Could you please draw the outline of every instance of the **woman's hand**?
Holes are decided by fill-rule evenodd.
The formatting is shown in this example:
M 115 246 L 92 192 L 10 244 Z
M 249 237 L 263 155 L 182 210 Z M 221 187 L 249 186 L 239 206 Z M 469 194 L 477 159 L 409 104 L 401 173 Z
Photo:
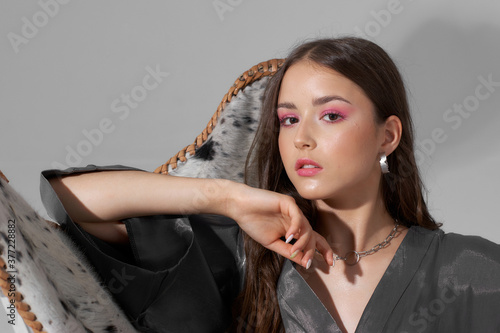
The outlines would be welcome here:
M 324 238 L 314 231 L 292 197 L 270 191 L 250 187 L 239 183 L 228 195 L 224 214 L 235 220 L 248 235 L 263 246 L 307 268 L 312 261 L 315 250 L 319 251 L 329 265 L 333 265 L 333 252 Z M 286 242 L 282 238 L 289 241 L 297 239 L 293 245 Z

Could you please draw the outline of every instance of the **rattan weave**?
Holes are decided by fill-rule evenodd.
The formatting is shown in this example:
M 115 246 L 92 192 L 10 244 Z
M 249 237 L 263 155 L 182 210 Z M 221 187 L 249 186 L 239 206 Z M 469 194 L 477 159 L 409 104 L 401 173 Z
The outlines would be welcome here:
M 4 179 L 6 182 L 9 182 L 5 175 L 1 172 L 3 171 L 0 171 L 0 178 Z
M 30 307 L 27 303 L 23 302 L 23 296 L 20 292 L 10 293 L 10 294 L 14 296 L 9 296 L 9 291 L 10 282 L 8 282 L 9 275 L 6 271 L 6 265 L 3 259 L 0 257 L 0 283 L 2 290 L 4 294 L 9 300 L 15 304 L 17 311 L 22 318 L 25 324 L 31 328 L 34 333 L 47 333 L 43 329 L 43 327 L 41 323 L 37 321 L 36 315 L 32 313 Z
M 43 329 L 42 325 L 37 319 L 36 315 L 32 313 L 29 305 L 23 301 L 24 297 L 19 291 L 14 292 L 10 292 L 10 282 L 8 281 L 10 274 L 6 272 L 6 264 L 0 256 L 0 286 L 4 295 L 8 298 L 9 302 L 13 302 L 15 305 L 17 311 L 22 318 L 25 324 L 31 328 L 34 333 L 47 333 Z
M 215 126 L 222 112 L 231 99 L 247 86 L 264 77 L 274 75 L 283 64 L 285 59 L 272 59 L 255 65 L 238 77 L 227 93 L 225 94 L 216 111 L 211 118 L 206 127 L 193 143 L 185 147 L 167 161 L 167 162 L 155 169 L 154 173 L 164 174 L 168 174 L 169 166 L 173 169 L 176 169 L 178 161 L 185 162 L 187 154 L 191 155 L 195 154 L 197 149 L 205 142 Z

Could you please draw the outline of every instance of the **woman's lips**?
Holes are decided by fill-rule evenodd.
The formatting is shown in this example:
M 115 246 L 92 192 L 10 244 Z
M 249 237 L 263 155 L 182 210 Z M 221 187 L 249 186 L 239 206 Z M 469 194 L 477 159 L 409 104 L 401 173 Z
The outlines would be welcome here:
M 296 171 L 299 176 L 313 176 L 320 172 L 322 168 L 319 164 L 312 160 L 303 158 L 305 159 L 300 159 L 296 161 L 295 168 Z

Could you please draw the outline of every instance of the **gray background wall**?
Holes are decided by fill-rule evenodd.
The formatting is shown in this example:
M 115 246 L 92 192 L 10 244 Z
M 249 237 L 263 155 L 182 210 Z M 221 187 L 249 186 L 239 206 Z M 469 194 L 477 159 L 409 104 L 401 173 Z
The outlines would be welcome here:
M 12 184 L 41 214 L 46 216 L 38 194 L 39 172 L 46 168 L 93 164 L 124 164 L 152 171 L 195 138 L 201 132 L 223 96 L 238 75 L 260 61 L 285 56 L 292 45 L 309 38 L 353 34 L 368 37 L 386 49 L 399 65 L 408 85 L 417 134 L 420 167 L 429 192 L 429 205 L 436 218 L 444 223 L 444 231 L 480 235 L 500 243 L 500 220 L 496 209 L 499 204 L 500 128 L 500 45 L 498 38 L 500 31 L 500 2 L 492 0 L 468 1 L 393 0 L 363 1 L 265 1 L 261 0 L 171 1 L 90 1 L 48 0 L 15 2 L 2 0 L 0 7 L 0 167 Z M 165 73 L 156 87 L 145 90 L 141 88 L 149 69 Z M 128 106 L 122 97 L 132 93 L 137 97 Z M 0 330 L 5 333 L 9 327 L 0 319 Z M 94 133 L 92 143 L 84 133 Z M 483 86 L 488 79 L 497 83 Z M 99 127 L 103 138 L 95 133 Z

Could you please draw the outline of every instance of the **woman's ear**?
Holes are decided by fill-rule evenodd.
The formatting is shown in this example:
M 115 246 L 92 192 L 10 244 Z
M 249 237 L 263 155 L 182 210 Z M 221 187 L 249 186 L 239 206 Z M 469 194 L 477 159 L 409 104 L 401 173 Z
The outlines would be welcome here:
M 402 124 L 398 116 L 392 115 L 386 119 L 384 127 L 384 140 L 381 147 L 381 152 L 384 152 L 387 157 L 396 149 L 399 144 L 401 138 L 402 130 Z

